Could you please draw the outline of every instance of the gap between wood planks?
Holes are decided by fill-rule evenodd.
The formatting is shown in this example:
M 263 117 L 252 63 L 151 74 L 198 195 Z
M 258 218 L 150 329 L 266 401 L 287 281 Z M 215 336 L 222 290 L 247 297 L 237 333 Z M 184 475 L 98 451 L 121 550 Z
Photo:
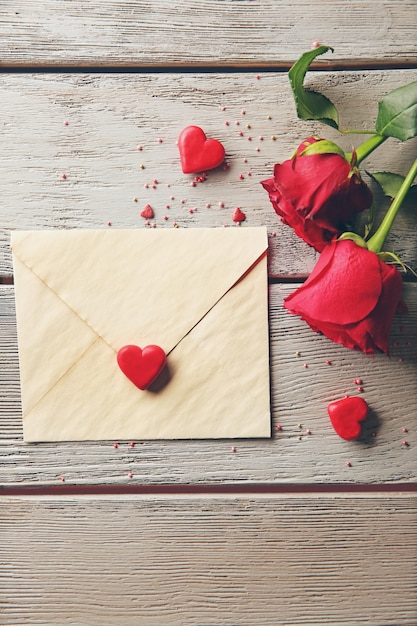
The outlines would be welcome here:
M 216 495 L 221 496 L 262 495 L 271 496 L 286 495 L 334 495 L 363 494 L 367 495 L 378 494 L 404 494 L 417 493 L 417 483 L 393 483 L 359 484 L 342 483 L 338 484 L 277 484 L 254 483 L 250 484 L 185 484 L 181 485 L 171 484 L 129 485 L 74 485 L 10 487 L 4 486 L 0 487 L 0 497 L 39 496 L 79 496 L 83 495 L 100 496 L 140 495 L 151 496 L 211 496 Z
M 58 61 L 50 64 L 21 62 L 9 63 L 0 63 L 0 73 L 213 73 L 253 73 L 257 72 L 280 73 L 288 72 L 294 62 L 282 61 L 263 63 L 212 63 L 208 64 L 196 62 L 191 63 L 151 64 L 139 64 L 135 62 L 116 63 L 103 63 L 95 64 L 87 62 L 82 62 L 65 63 Z M 339 61 L 321 61 L 310 64 L 309 71 L 341 71 L 374 71 L 417 69 L 417 59 L 402 58 L 390 61 L 370 59 Z

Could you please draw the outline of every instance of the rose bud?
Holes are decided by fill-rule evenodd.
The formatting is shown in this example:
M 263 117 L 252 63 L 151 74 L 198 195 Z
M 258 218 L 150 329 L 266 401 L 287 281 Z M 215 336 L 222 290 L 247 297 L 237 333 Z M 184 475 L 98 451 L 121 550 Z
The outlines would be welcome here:
M 292 158 L 274 166 L 273 178 L 260 182 L 268 193 L 274 209 L 284 223 L 292 227 L 297 235 L 318 251 L 322 251 L 327 244 L 345 230 L 355 214 L 369 208 L 372 203 L 372 193 L 360 177 L 358 170 L 347 161 L 341 148 L 332 142 L 314 137 L 308 137 L 297 149 Z
M 394 315 L 400 300 L 402 288 L 402 276 L 394 265 L 389 265 L 382 261 L 376 253 L 358 245 L 353 240 L 342 240 L 333 242 L 325 247 L 309 277 L 303 285 L 285 299 L 284 306 L 292 313 L 299 315 L 314 331 L 322 333 L 330 339 L 347 347 L 369 353 L 379 351 L 389 353 L 389 336 Z

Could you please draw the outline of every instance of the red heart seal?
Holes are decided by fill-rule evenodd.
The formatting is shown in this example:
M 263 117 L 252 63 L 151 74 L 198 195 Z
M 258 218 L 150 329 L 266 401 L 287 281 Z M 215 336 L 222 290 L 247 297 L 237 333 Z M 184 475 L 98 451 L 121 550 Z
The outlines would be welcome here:
M 200 127 L 196 126 L 187 126 L 180 134 L 177 142 L 180 154 L 182 169 L 183 173 L 196 173 L 216 168 L 224 161 L 225 155 L 225 151 L 221 142 L 215 139 L 207 139 L 206 135 Z
M 368 413 L 368 406 L 365 400 L 359 397 L 349 397 L 347 396 L 339 400 L 330 403 L 327 408 L 330 419 L 334 429 L 341 438 L 348 440 L 352 440 L 357 438 L 361 431 L 361 424 L 365 419 Z
M 119 350 L 117 354 L 117 361 L 120 368 L 129 380 L 141 390 L 147 389 L 162 371 L 166 363 L 166 356 L 164 351 L 158 345 L 149 345 L 142 349 L 135 345 L 126 345 Z

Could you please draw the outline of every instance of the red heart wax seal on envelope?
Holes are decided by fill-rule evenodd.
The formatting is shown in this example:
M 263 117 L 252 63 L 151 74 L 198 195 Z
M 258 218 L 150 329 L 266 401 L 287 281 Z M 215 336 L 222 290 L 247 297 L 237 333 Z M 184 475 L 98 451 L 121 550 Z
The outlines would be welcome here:
M 117 361 L 120 368 L 129 380 L 141 390 L 147 389 L 162 371 L 166 363 L 166 356 L 164 351 L 158 345 L 149 345 L 142 349 L 135 345 L 126 345 L 119 350 L 117 354 Z
M 365 419 L 368 413 L 368 406 L 365 400 L 359 397 L 349 397 L 347 396 L 339 400 L 330 403 L 327 408 L 330 419 L 334 429 L 339 436 L 347 440 L 352 440 L 357 438 L 361 431 L 361 424 Z
M 224 161 L 225 155 L 225 151 L 221 142 L 215 139 L 207 139 L 206 135 L 200 127 L 196 126 L 187 126 L 181 133 L 178 139 L 178 146 L 180 154 L 183 173 L 196 173 L 216 168 Z

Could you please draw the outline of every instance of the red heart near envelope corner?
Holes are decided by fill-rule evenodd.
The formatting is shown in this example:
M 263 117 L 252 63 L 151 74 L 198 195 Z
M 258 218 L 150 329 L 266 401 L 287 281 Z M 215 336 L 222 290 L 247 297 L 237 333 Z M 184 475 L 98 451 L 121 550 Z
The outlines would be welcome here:
M 339 400 L 330 403 L 327 408 L 330 419 L 334 429 L 341 438 L 348 440 L 352 440 L 357 438 L 361 431 L 361 424 L 365 419 L 368 413 L 368 406 L 365 400 L 357 396 L 353 397 L 347 396 Z
M 225 155 L 225 151 L 221 142 L 215 139 L 207 139 L 205 132 L 199 126 L 188 126 L 179 134 L 178 143 L 183 173 L 196 173 L 216 168 L 224 161 Z
M 158 345 L 149 345 L 142 349 L 135 345 L 126 345 L 119 350 L 117 354 L 117 361 L 119 366 L 122 371 L 131 382 L 141 390 L 147 389 L 163 370 L 166 363 L 166 356 L 164 351 Z

